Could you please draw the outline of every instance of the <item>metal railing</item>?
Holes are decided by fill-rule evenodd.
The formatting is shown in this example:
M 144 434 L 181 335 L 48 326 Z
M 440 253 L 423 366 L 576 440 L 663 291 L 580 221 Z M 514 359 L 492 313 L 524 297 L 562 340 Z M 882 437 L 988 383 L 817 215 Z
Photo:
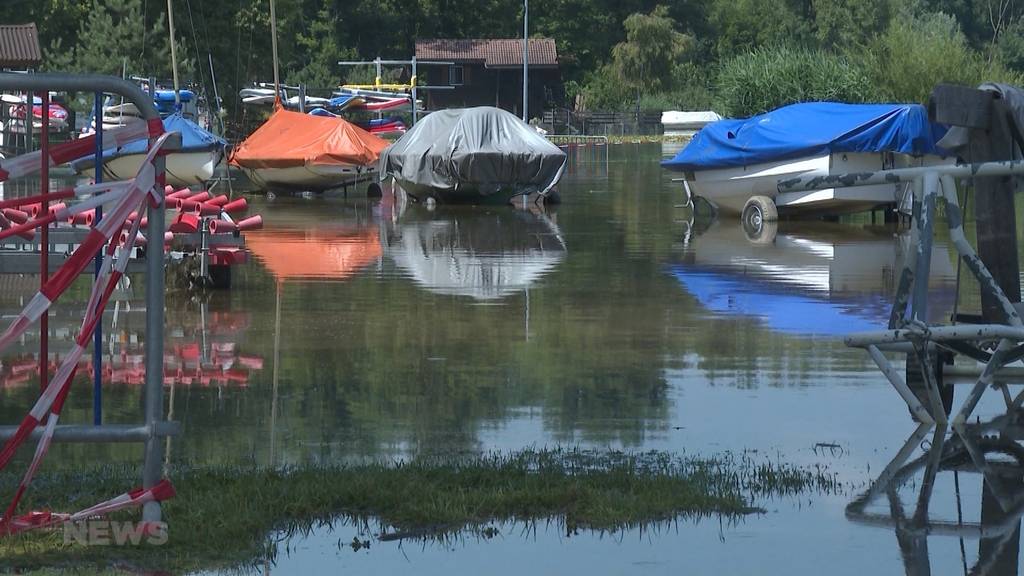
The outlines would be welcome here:
M 163 420 L 163 390 L 164 262 L 159 249 L 148 251 L 145 270 L 146 327 L 145 358 L 146 374 L 144 388 L 143 425 L 57 425 L 53 439 L 58 442 L 142 442 L 145 446 L 143 469 L 143 488 L 150 489 L 161 481 L 163 457 L 163 438 L 177 433 L 177 425 Z M 160 117 L 151 98 L 130 82 L 114 77 L 95 75 L 43 74 L 22 74 L 0 73 L 0 91 L 32 93 L 54 91 L 100 93 L 109 93 L 121 96 L 137 107 L 142 118 L 148 122 L 159 121 Z M 158 202 L 149 202 L 147 216 L 149 230 L 163 230 L 165 226 L 165 204 L 161 193 Z M 151 501 L 143 506 L 143 521 L 160 521 L 161 513 L 159 502 Z M 162 154 L 152 159 L 158 183 L 163 181 L 165 161 Z M 3 426 L 0 430 L 0 439 L 5 440 L 15 435 L 17 427 Z M 42 142 L 41 159 L 44 169 L 50 160 L 48 146 L 45 138 Z M 156 144 L 158 138 L 150 132 L 150 146 Z M 47 250 L 41 250 L 41 261 L 46 263 Z
M 593 150 L 596 156 L 598 148 L 603 148 L 604 154 L 603 162 L 606 170 L 609 164 L 609 139 L 605 136 L 593 136 L 570 134 L 549 134 L 544 136 L 557 146 L 566 148 L 571 152 L 583 149 Z

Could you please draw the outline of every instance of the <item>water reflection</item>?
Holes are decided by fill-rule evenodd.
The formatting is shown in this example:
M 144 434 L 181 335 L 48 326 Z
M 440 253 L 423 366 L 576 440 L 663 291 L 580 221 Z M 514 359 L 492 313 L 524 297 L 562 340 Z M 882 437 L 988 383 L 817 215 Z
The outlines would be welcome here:
M 397 221 L 385 227 L 386 232 L 382 238 L 385 254 L 410 278 L 423 289 L 436 294 L 471 297 L 476 300 L 496 300 L 528 289 L 556 267 L 565 258 L 566 245 L 554 218 L 542 211 L 516 210 L 505 207 L 489 210 L 461 207 L 447 207 L 429 210 L 419 205 L 410 205 L 397 217 Z
M 246 244 L 259 262 L 280 282 L 287 280 L 344 280 L 355 275 L 364 268 L 378 261 L 381 255 L 381 248 L 377 227 L 370 225 L 336 225 L 332 226 L 283 227 L 246 232 Z
M 892 229 L 818 223 L 783 223 L 770 242 L 750 238 L 738 223 L 717 220 L 707 229 L 687 238 L 680 262 L 669 266 L 669 272 L 705 309 L 716 315 L 754 317 L 776 332 L 798 335 L 839 335 L 885 327 L 895 286 L 894 275 L 900 268 L 906 245 L 910 240 L 909 231 L 896 232 Z M 932 289 L 932 313 L 939 319 L 947 316 L 955 298 L 954 271 L 947 245 L 939 242 L 932 253 L 932 272 L 940 280 Z
M 173 298 L 169 300 L 165 328 L 164 385 L 247 387 L 254 372 L 263 369 L 262 356 L 243 352 L 241 346 L 250 323 L 249 312 L 226 310 L 210 311 L 208 303 Z M 145 321 L 144 295 L 125 281 L 112 296 L 105 315 L 104 345 L 102 353 L 102 375 L 104 386 L 142 386 L 145 375 L 144 353 Z M 17 342 L 6 349 L 0 359 L 0 389 L 38 386 L 39 327 L 33 327 Z M 78 334 L 84 300 L 67 297 L 51 308 L 49 327 L 49 374 L 54 373 Z M 23 293 L 11 299 L 21 301 L 35 293 L 38 276 L 7 277 L 5 286 Z M 91 380 L 93 372 L 93 355 L 79 361 L 79 379 Z
M 1021 517 L 1024 513 L 1024 428 L 1024 410 L 1012 408 L 1003 415 L 948 432 L 943 425 L 935 429 L 922 425 L 916 430 L 870 488 L 847 507 L 846 517 L 859 524 L 884 528 L 894 531 L 907 575 L 918 576 L 932 575 L 932 560 L 935 550 L 958 545 L 963 574 L 1018 575 Z M 946 573 L 948 567 L 939 562 L 936 573 Z M 976 550 L 968 543 L 977 539 Z

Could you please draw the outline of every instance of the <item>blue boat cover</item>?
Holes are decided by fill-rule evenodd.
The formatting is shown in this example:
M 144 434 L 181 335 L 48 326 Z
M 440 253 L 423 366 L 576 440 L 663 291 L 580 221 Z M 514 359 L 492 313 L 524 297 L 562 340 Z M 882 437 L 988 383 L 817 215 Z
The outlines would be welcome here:
M 173 103 L 175 100 L 175 94 L 173 90 L 156 90 L 154 93 L 154 102 L 169 102 Z M 180 99 L 183 102 L 190 102 L 194 97 L 194 93 L 190 90 L 184 89 L 179 91 Z
M 339 118 L 340 116 L 320 107 L 317 107 L 310 110 L 308 114 L 316 116 L 336 118 Z
M 205 130 L 192 121 L 184 118 L 179 114 L 173 114 L 162 120 L 165 131 L 176 131 L 182 133 L 182 152 L 201 151 L 225 147 L 228 143 L 219 137 Z M 117 147 L 105 149 L 102 155 L 105 159 L 146 152 L 148 148 L 148 142 L 145 138 Z M 93 164 L 94 154 L 89 154 L 71 162 L 71 166 L 79 172 L 89 169 Z
M 749 165 L 758 163 L 821 155 L 833 152 L 896 152 L 914 155 L 943 154 L 936 144 L 945 132 L 945 128 L 930 122 L 924 106 L 913 104 L 849 104 L 826 102 L 813 102 L 789 105 L 767 113 L 746 119 L 727 119 L 709 124 L 699 131 L 685 148 L 673 158 L 662 162 L 662 166 L 671 170 L 688 171 Z
M 172 132 L 180 132 L 182 136 L 182 144 L 181 151 L 185 152 L 207 150 L 226 146 L 226 141 L 202 128 L 194 122 L 178 114 L 172 114 L 162 120 L 165 131 Z M 104 152 L 104 157 L 114 154 L 120 155 L 144 152 L 148 149 L 147 140 L 143 139 L 128 143 L 116 149 L 109 149 Z
M 176 112 L 175 107 L 175 94 L 173 90 L 156 90 L 154 93 L 154 103 L 161 117 L 165 117 Z M 194 97 L 194 93 L 189 90 L 180 90 L 180 99 L 182 103 L 186 103 L 192 101 Z
M 332 108 L 343 109 L 349 106 L 349 104 L 355 100 L 360 97 L 354 95 L 343 95 L 334 97 L 329 100 L 329 106 Z

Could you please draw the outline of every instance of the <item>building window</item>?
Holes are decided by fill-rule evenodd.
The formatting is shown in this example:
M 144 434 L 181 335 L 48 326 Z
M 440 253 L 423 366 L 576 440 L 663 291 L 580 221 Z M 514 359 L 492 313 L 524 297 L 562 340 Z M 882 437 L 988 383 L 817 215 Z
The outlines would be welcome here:
M 464 70 L 463 66 L 459 65 L 452 65 L 449 70 L 449 84 L 453 86 L 460 86 L 464 84 Z

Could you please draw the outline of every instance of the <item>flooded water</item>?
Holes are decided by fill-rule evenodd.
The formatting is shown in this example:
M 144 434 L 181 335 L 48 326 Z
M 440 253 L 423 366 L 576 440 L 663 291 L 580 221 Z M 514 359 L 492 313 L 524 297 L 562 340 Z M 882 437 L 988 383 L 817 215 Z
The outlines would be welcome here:
M 747 451 L 765 459 L 829 468 L 843 487 L 839 492 L 754 501 L 767 511 L 728 524 L 715 519 L 674 523 L 609 534 L 567 534 L 556 524 L 497 526 L 493 537 L 468 535 L 441 542 L 378 542 L 373 527 L 337 523 L 302 536 L 271 535 L 280 544 L 276 560 L 252 568 L 256 573 L 450 573 L 737 574 L 934 574 L 965 573 L 973 566 L 1018 566 L 992 538 L 921 528 L 912 510 L 922 481 L 910 472 L 848 519 L 846 507 L 865 492 L 916 429 L 904 404 L 863 352 L 842 346 L 841 334 L 884 326 L 907 233 L 892 228 L 854 223 L 780 223 L 773 242 L 752 242 L 734 220 L 692 225 L 684 221 L 681 190 L 659 166 L 660 146 L 613 146 L 608 163 L 599 154 L 578 159 L 560 187 L 564 204 L 545 210 L 436 208 L 355 197 L 250 197 L 253 213 L 263 214 L 266 229 L 246 234 L 254 261 L 234 271 L 232 290 L 199 297 L 176 291 L 167 296 L 168 407 L 184 433 L 170 444 L 172 461 L 282 465 L 400 456 L 425 452 L 479 451 L 565 445 L 706 455 Z M 105 419 L 131 423 L 139 413 L 144 306 L 140 280 L 117 295 L 107 322 Z M 933 485 L 933 510 L 951 523 L 978 523 L 982 513 L 982 475 L 944 471 Z M 13 422 L 32 401 L 35 334 L 5 355 L 0 374 L 0 417 Z M 941 232 L 934 249 L 931 315 L 947 320 L 956 300 L 956 259 Z M 61 300 L 51 321 L 53 350 L 67 350 L 87 293 L 84 287 Z M 48 461 L 71 466 L 98 459 L 136 461 L 137 447 L 59 447 Z M 0 313 L 13 315 L 32 292 L 34 279 L 1 276 Z M 85 381 L 73 391 L 64 422 L 91 421 L 91 398 Z M 960 308 L 977 309 L 976 288 L 964 285 Z M 374 540 L 367 550 L 347 546 L 355 536 Z M 998 414 L 987 398 L 979 413 Z M 900 522 L 878 520 L 894 509 Z

